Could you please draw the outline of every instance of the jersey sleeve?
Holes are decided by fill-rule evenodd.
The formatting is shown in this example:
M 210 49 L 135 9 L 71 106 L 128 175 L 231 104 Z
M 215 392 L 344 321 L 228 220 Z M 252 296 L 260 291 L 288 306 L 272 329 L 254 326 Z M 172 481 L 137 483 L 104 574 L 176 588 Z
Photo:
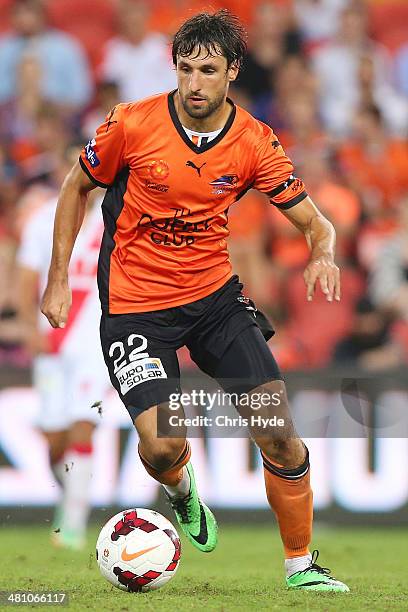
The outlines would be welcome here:
M 105 188 L 109 187 L 114 181 L 117 174 L 126 164 L 126 145 L 125 120 L 126 104 L 119 104 L 110 111 L 106 118 L 104 123 L 97 129 L 96 136 L 86 144 L 81 153 L 80 160 L 80 164 L 83 170 L 94 183 L 99 186 Z
M 277 207 L 284 210 L 291 208 L 307 197 L 307 193 L 303 181 L 293 174 L 294 168 L 292 163 L 285 153 L 282 146 L 273 132 L 267 125 L 261 123 L 263 130 L 263 135 L 257 144 L 256 162 L 254 188 L 264 193 L 270 198 L 270 202 Z

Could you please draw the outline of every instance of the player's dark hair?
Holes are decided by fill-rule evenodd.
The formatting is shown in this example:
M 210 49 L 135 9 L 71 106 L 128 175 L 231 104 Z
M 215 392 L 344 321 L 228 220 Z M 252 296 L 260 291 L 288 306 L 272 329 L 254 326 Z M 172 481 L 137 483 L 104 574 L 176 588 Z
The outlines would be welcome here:
M 172 46 L 172 56 L 174 65 L 177 66 L 177 56 L 186 57 L 190 56 L 196 47 L 198 56 L 203 49 L 207 51 L 207 56 L 222 55 L 226 58 L 228 69 L 234 62 L 240 69 L 248 46 L 246 45 L 247 33 L 238 18 L 225 9 L 212 14 L 206 13 L 197 14 L 186 21 L 175 34 Z

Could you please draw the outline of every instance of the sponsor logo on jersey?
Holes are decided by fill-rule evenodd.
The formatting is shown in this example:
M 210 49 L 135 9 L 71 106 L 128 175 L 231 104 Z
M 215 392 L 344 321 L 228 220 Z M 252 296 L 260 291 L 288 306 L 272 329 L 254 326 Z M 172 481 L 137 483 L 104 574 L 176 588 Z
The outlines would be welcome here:
M 145 181 L 145 184 L 148 189 L 150 189 L 161 192 L 162 193 L 167 193 L 169 189 L 169 185 L 165 184 L 156 183 L 151 181 Z
M 194 243 L 202 234 L 208 230 L 214 218 L 211 218 L 200 221 L 189 221 L 191 213 L 190 209 L 176 209 L 171 217 L 161 218 L 153 218 L 149 213 L 144 213 L 141 217 L 137 225 L 138 228 L 143 228 L 147 231 L 150 238 L 154 244 L 169 247 L 181 247 L 188 246 Z
M 94 149 L 97 140 L 93 139 L 86 144 L 85 149 L 85 153 L 88 161 L 93 168 L 98 167 L 96 166 L 100 165 L 100 161 Z
M 168 165 L 165 161 L 161 160 L 155 160 L 149 163 L 149 172 L 151 176 L 154 180 L 165 180 L 168 176 L 170 171 Z
M 133 388 L 149 380 L 162 379 L 167 378 L 167 375 L 162 364 L 161 359 L 157 358 L 146 357 L 129 363 L 116 372 L 116 376 L 120 385 L 121 394 L 124 395 Z
M 233 187 L 237 184 L 238 180 L 238 176 L 235 174 L 226 174 L 210 182 L 210 185 L 214 186 L 223 187 Z
M 206 162 L 204 162 L 201 166 L 197 166 L 193 161 L 189 160 L 186 162 L 186 166 L 189 167 L 190 167 L 197 171 L 198 176 L 201 178 L 201 170 L 206 164 Z
M 212 193 L 216 195 L 222 195 L 235 188 L 235 187 L 238 182 L 238 176 L 235 174 L 226 174 L 214 180 L 209 183 L 213 188 Z

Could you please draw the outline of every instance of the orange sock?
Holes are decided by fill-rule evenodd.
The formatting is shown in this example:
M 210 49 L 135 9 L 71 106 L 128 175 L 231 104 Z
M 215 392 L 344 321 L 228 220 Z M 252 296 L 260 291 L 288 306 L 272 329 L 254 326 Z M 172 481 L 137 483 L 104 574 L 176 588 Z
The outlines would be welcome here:
M 269 503 L 277 518 L 286 558 L 290 558 L 309 554 L 308 546 L 311 542 L 313 514 L 313 496 L 310 484 L 309 455 L 308 450 L 304 463 L 297 468 L 287 469 L 271 460 L 262 453 L 266 491 Z
M 190 445 L 188 441 L 185 441 L 185 447 L 175 462 L 167 470 L 160 472 L 158 471 L 144 459 L 139 450 L 139 454 L 140 458 L 147 472 L 156 480 L 162 484 L 170 486 L 177 486 L 180 482 L 183 476 L 183 471 L 182 469 L 190 459 L 191 453 Z

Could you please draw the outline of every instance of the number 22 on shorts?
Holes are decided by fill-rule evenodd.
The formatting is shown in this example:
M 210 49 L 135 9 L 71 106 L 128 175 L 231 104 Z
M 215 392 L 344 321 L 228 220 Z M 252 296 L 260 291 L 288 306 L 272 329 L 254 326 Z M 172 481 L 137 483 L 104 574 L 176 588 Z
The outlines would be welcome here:
M 109 351 L 109 356 L 113 359 L 114 371 L 120 385 L 121 394 L 124 395 L 131 389 L 138 385 L 153 379 L 164 378 L 168 378 L 160 359 L 150 357 L 149 353 L 145 352 L 147 347 L 147 340 L 144 336 L 136 334 L 131 334 L 127 339 L 126 345 L 121 341 L 117 341 L 111 344 Z M 134 346 L 135 340 L 140 340 L 141 344 Z M 126 358 L 126 351 L 133 347 Z

